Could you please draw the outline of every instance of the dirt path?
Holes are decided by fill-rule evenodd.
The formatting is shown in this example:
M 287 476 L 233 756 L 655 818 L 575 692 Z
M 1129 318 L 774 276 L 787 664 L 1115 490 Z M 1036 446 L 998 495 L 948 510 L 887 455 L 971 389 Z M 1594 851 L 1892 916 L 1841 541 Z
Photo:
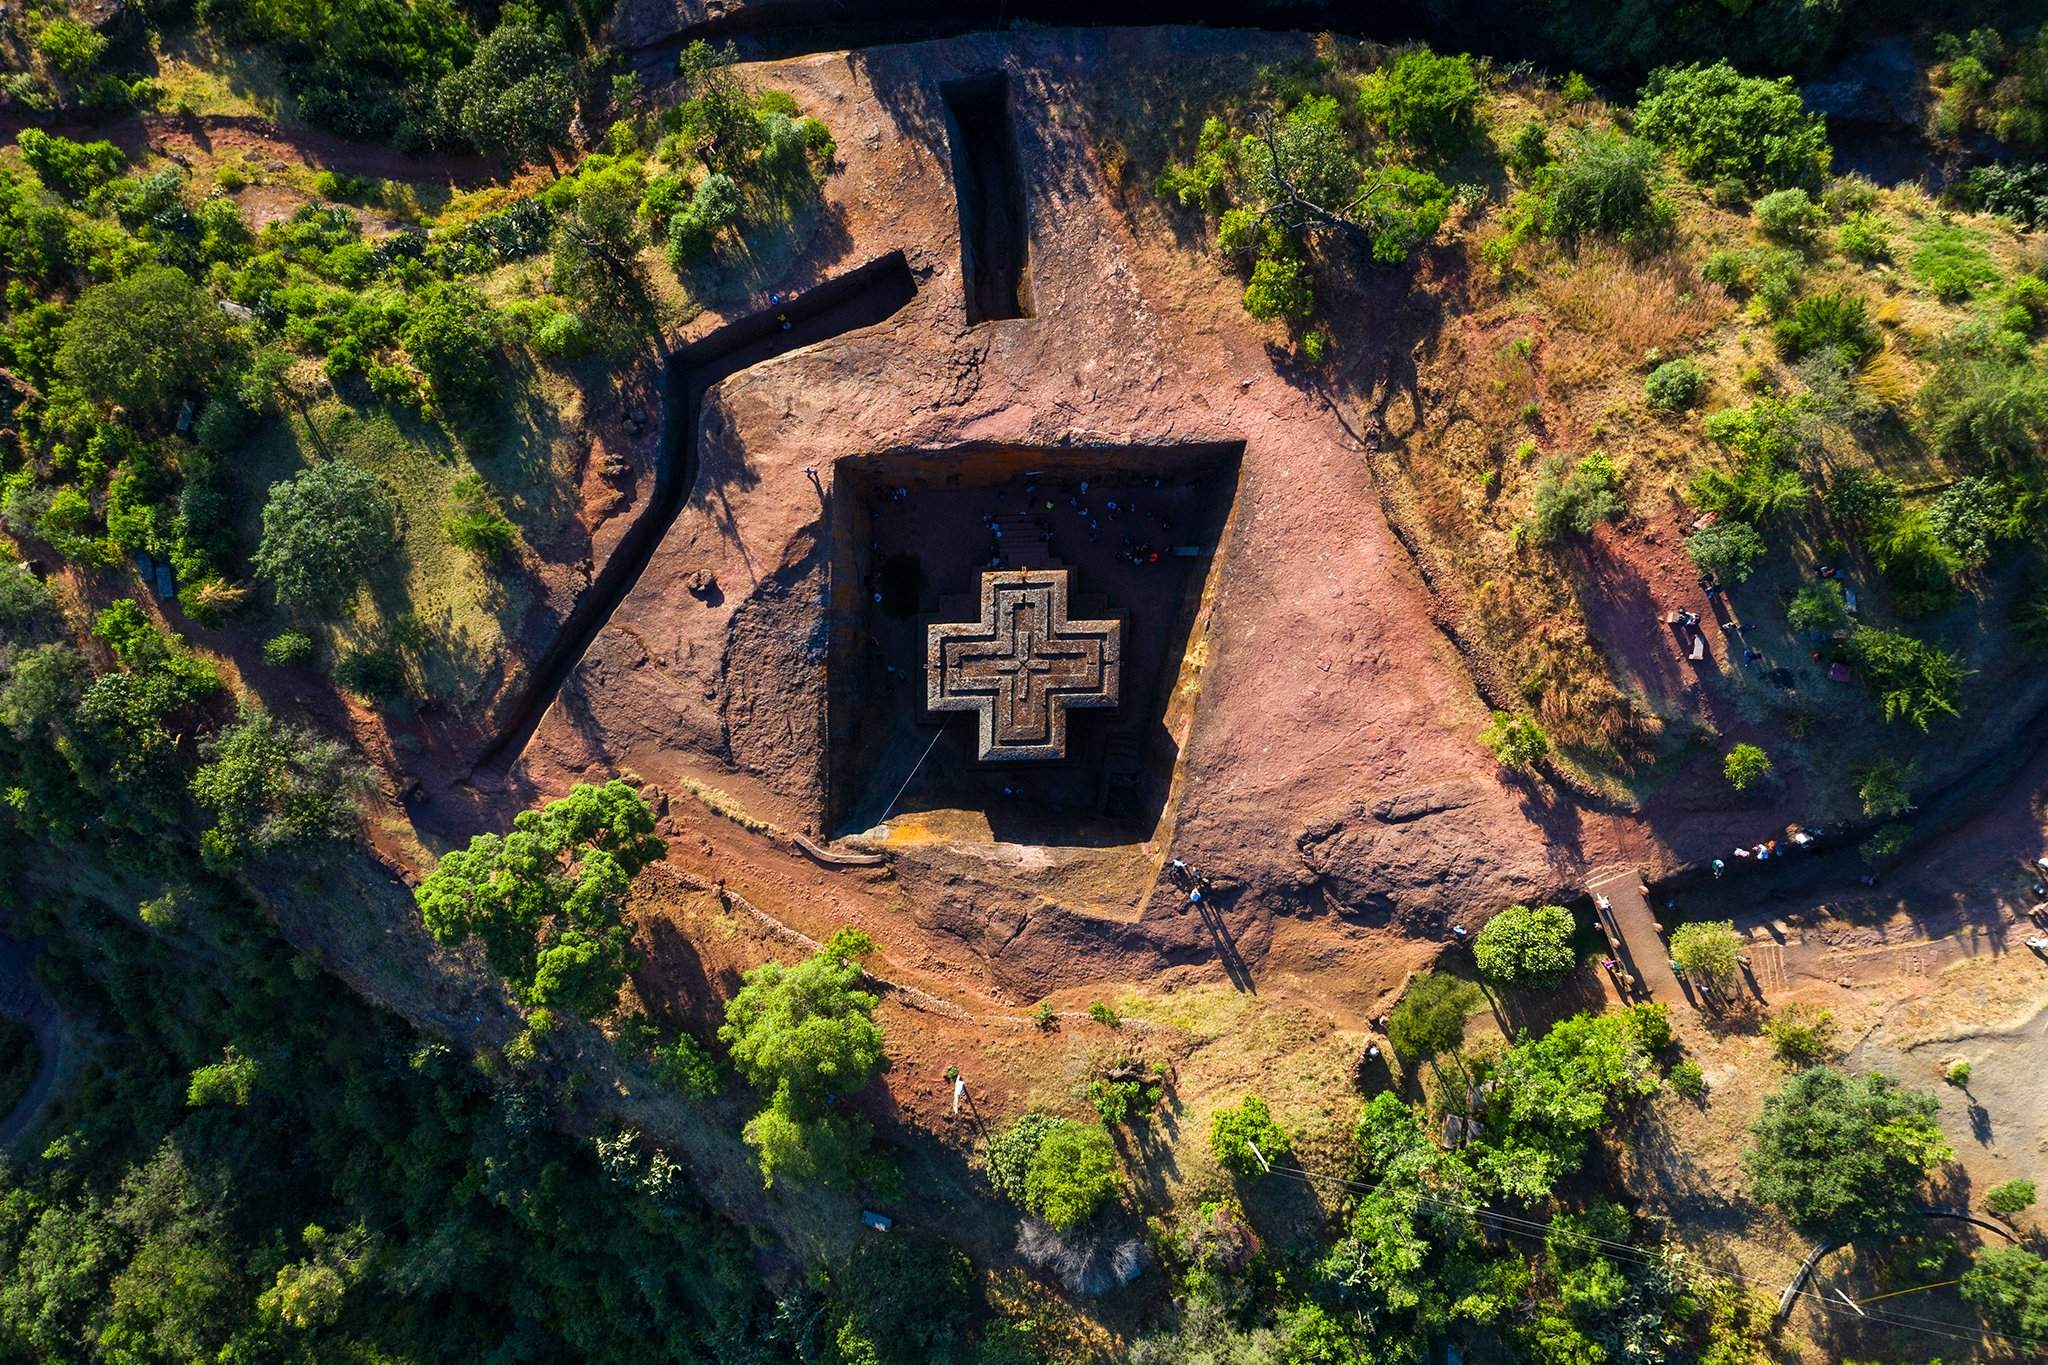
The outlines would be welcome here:
M 55 1003 L 32 974 L 35 948 L 16 940 L 0 936 L 0 1013 L 20 1020 L 32 1029 L 38 1053 L 38 1066 L 31 1083 L 11 1112 L 0 1120 L 0 1149 L 9 1148 L 30 1130 L 53 1094 L 63 1053 L 64 1035 L 61 1016 Z
M 132 155 L 143 150 L 190 153 L 217 160 L 233 152 L 258 161 L 282 161 L 351 175 L 471 189 L 505 179 L 502 168 L 480 156 L 436 156 L 428 160 L 405 156 L 387 146 L 356 143 L 308 128 L 285 126 L 260 115 L 140 115 L 103 124 L 46 121 L 11 112 L 0 115 L 0 139 L 13 140 L 24 127 L 35 127 L 77 140 L 108 140 Z
M 1675 1007 L 1689 1002 L 1670 966 L 1667 951 L 1655 917 L 1643 895 L 1639 874 L 1632 868 L 1599 872 L 1588 883 L 1589 892 L 1607 899 L 1614 921 L 1622 936 L 1631 971 L 1645 985 L 1654 1001 Z

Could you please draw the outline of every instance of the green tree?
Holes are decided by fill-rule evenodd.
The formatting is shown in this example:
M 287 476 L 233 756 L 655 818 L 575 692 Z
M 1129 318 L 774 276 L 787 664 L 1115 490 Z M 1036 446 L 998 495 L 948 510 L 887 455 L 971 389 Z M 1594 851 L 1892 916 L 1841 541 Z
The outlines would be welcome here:
M 1547 1190 L 1556 1180 L 1580 1164 L 1590 1137 L 1631 1103 L 1655 1092 L 1660 1084 L 1649 1051 L 1669 1031 L 1660 1006 L 1645 1014 L 1634 1010 L 1598 1015 L 1582 1013 L 1561 1021 L 1540 1037 L 1528 1038 L 1511 1047 L 1491 1073 L 1500 1088 L 1488 1112 L 1488 1141 L 1516 1155 L 1524 1195 Z
M 1477 111 L 1483 91 L 1469 55 L 1445 56 L 1420 48 L 1407 51 L 1360 82 L 1359 111 L 1407 146 L 1439 156 L 1453 156 L 1470 143 L 1478 128 Z
M 1975 1306 L 1994 1329 L 2035 1341 L 2048 1340 L 2048 1259 L 2022 1247 L 2010 1246 L 1981 1250 L 1961 1279 L 1960 1292 L 1965 1300 Z
M 1681 925 L 1669 936 L 1671 958 L 1686 972 L 1704 979 L 1714 988 L 1724 994 L 1732 990 L 1738 977 L 1744 942 L 1731 921 L 1695 921 Z
M 467 67 L 443 77 L 434 95 L 442 120 L 478 149 L 498 155 L 514 166 L 547 158 L 553 149 L 566 145 L 575 102 L 570 63 L 558 40 L 520 19 L 507 18 L 478 46 Z
M 1895 1079 L 1878 1072 L 1853 1077 L 1832 1067 L 1817 1066 L 1795 1074 L 1781 1090 L 1765 1099 L 1763 1112 L 1750 1129 L 1754 1140 L 1743 1160 L 1756 1197 L 1781 1209 L 1803 1232 L 1845 1238 L 1890 1236 L 1916 1223 L 1927 1172 L 1953 1155 L 1937 1123 L 1938 1102 L 1931 1094 L 1901 1089 Z
M 1287 1133 L 1273 1120 L 1267 1102 L 1257 1095 L 1247 1094 L 1239 1108 L 1220 1108 L 1213 1114 L 1209 1138 L 1211 1149 L 1221 1166 L 1234 1174 L 1244 1176 L 1264 1174 L 1269 1164 L 1283 1161 L 1290 1155 L 1291 1147 Z
M 573 199 L 557 211 L 552 248 L 552 289 L 572 306 L 602 346 L 617 349 L 650 332 L 654 324 L 640 254 L 647 242 L 638 210 L 642 191 L 636 176 L 619 167 L 599 173 L 585 173 L 577 182 Z
M 1768 550 L 1759 533 L 1742 521 L 1722 520 L 1692 533 L 1685 541 L 1685 547 L 1694 564 L 1704 572 L 1711 572 L 1730 582 L 1739 583 L 1746 580 Z
M 108 46 L 108 40 L 94 29 L 67 16 L 60 15 L 46 21 L 36 39 L 37 46 L 56 68 L 72 81 L 82 80 L 98 61 Z
M 92 286 L 81 295 L 61 329 L 55 363 L 58 374 L 92 400 L 159 422 L 174 412 L 180 399 L 198 392 L 224 363 L 230 350 L 225 318 L 206 293 L 179 269 L 171 266 L 145 266 L 126 278 Z
M 1686 175 L 1703 183 L 1737 182 L 1750 191 L 1792 187 L 1818 189 L 1832 162 L 1822 118 L 1808 113 L 1793 80 L 1744 77 L 1725 60 L 1714 64 L 1661 68 L 1651 73 L 1635 112 L 1637 133 L 1668 149 Z
M 356 795 L 367 784 L 363 767 L 342 744 L 249 708 L 234 724 L 200 742 L 201 763 L 191 781 L 193 800 L 212 814 L 214 823 L 202 834 L 202 849 L 209 861 L 228 866 L 271 851 L 344 836 L 357 828 Z
M 667 224 L 669 261 L 673 267 L 698 258 L 709 252 L 718 234 L 738 221 L 742 206 L 738 184 L 731 177 L 713 172 L 698 183 L 688 203 L 674 213 Z
M 1828 580 L 1821 583 L 1805 585 L 1798 589 L 1787 609 L 1788 622 L 1794 630 L 1803 633 L 1827 633 L 1847 624 L 1848 616 L 1843 589 L 1838 581 Z
M 1858 793 L 1866 815 L 1872 818 L 1889 820 L 1916 809 L 1910 798 L 1910 785 L 1915 775 L 1914 764 L 1885 756 L 1877 760 L 1865 772 L 1859 784 Z
M 1069 1232 L 1083 1223 L 1105 1204 L 1115 1198 L 1122 1184 L 1114 1146 L 1105 1129 L 1079 1124 L 1064 1124 L 1047 1129 L 1027 1168 L 1024 1186 L 1026 1207 L 1059 1232 Z
M 1849 649 L 1867 685 L 1877 696 L 1886 721 L 1905 718 L 1925 733 L 1936 718 L 1959 715 L 1961 684 L 1966 672 L 1956 655 L 1902 633 L 1867 627 L 1857 629 L 1850 637 Z
M 632 788 L 615 778 L 600 787 L 578 783 L 567 796 L 536 811 L 520 812 L 510 833 L 475 835 L 467 849 L 449 852 L 415 890 L 423 922 L 438 942 L 451 946 L 475 939 L 491 964 L 530 1006 L 565 1006 L 590 1017 L 608 1011 L 624 978 L 630 956 L 630 933 L 623 922 L 623 908 L 632 877 L 665 852 L 666 845 L 653 834 L 653 812 Z
M 1759 746 L 1745 742 L 1736 744 L 1724 758 L 1724 775 L 1734 790 L 1741 791 L 1771 776 L 1773 765 L 1767 753 Z
M 327 460 L 309 467 L 291 479 L 272 484 L 262 516 L 262 537 L 251 561 L 257 573 L 273 582 L 279 601 L 294 606 L 331 607 L 343 602 L 395 548 L 396 536 L 392 504 L 373 474 L 345 460 Z
M 1607 237 L 1626 244 L 1650 244 L 1667 237 L 1677 214 L 1662 192 L 1663 171 L 1657 151 L 1647 143 L 1603 129 L 1582 129 L 1573 136 L 1560 160 L 1545 169 L 1537 178 L 1543 232 L 1572 246 L 1589 236 Z
M 1388 1018 L 1388 1039 L 1397 1054 L 1407 1062 L 1425 1061 L 1434 1064 L 1436 1058 L 1447 1053 L 1456 1056 L 1463 1045 L 1467 1017 L 1484 1003 L 1484 996 L 1473 983 L 1442 973 L 1422 973 L 1413 978 Z
M 1537 987 L 1554 986 L 1575 964 L 1571 946 L 1574 926 L 1570 911 L 1555 905 L 1533 907 L 1517 904 L 1498 912 L 1481 929 L 1474 942 L 1475 961 L 1482 974 L 1500 983 Z

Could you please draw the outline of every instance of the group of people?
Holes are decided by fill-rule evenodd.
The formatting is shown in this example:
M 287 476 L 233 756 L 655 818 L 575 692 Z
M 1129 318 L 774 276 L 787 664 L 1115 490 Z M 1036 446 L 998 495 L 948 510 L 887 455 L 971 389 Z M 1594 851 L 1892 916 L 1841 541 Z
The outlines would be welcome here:
M 1822 829 L 1794 824 L 1788 826 L 1781 837 L 1765 839 L 1752 846 L 1737 846 L 1730 853 L 1730 857 L 1747 862 L 1763 863 L 1774 857 L 1785 857 L 1797 851 L 1815 851 L 1823 834 Z M 1711 860 L 1711 872 L 1715 879 L 1721 878 L 1727 870 L 1727 864 L 1720 856 Z
M 1213 889 L 1210 879 L 1182 859 L 1175 856 L 1170 862 L 1167 869 L 1170 880 L 1178 887 L 1186 891 L 1188 903 L 1196 905 L 1201 904 Z

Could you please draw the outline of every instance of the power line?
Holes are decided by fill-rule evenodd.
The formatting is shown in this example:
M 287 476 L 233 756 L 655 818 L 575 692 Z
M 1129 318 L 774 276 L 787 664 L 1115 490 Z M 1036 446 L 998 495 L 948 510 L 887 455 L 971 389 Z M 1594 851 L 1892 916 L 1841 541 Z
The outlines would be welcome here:
M 1528 1219 L 1482 1205 L 1462 1203 L 1417 1189 L 1411 1193 L 1419 1201 L 1477 1217 L 1482 1215 L 1496 1221 L 1505 1233 L 1546 1240 L 1555 1235 L 1606 1248 L 1614 1257 L 1644 1268 L 1661 1268 L 1663 1261 L 1639 1247 L 1572 1228 L 1561 1228 L 1549 1221 Z M 1986 1336 L 2021 1346 L 2040 1345 L 2040 1341 L 1988 1330 L 1973 1334 L 1961 1331 L 1951 1324 L 1913 1314 L 1864 1311 L 1852 1303 L 1847 1306 L 1862 1320 L 1974 1344 Z M 1269 1167 L 1274 1173 L 1293 1177 L 1308 1185 L 1320 1181 L 1363 1194 L 1373 1194 L 1393 1183 L 1394 1176 L 1369 1187 L 1343 1177 L 1308 1171 L 1302 1168 L 1276 1165 Z M 1822 1311 L 1846 1318 L 1849 1314 L 1829 1301 L 1816 1289 L 1801 1289 L 1795 1296 Z M 1716 1272 L 1725 1278 L 1756 1288 L 1782 1293 L 1783 1287 L 1740 1271 Z

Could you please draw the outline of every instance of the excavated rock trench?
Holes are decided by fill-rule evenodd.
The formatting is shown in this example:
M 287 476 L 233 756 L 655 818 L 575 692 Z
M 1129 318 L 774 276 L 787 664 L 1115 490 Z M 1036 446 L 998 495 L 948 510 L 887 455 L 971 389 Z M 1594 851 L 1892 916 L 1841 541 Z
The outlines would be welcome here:
M 901 309 L 916 295 L 915 282 L 902 252 L 893 252 L 763 310 L 739 318 L 675 352 L 669 359 L 663 441 L 649 505 L 625 535 L 560 629 L 553 645 L 532 671 L 503 728 L 481 753 L 472 780 L 500 780 L 518 759 L 549 708 L 621 602 L 630 593 L 691 494 L 697 479 L 703 400 L 712 386 L 743 370 L 798 349 L 879 323 Z

